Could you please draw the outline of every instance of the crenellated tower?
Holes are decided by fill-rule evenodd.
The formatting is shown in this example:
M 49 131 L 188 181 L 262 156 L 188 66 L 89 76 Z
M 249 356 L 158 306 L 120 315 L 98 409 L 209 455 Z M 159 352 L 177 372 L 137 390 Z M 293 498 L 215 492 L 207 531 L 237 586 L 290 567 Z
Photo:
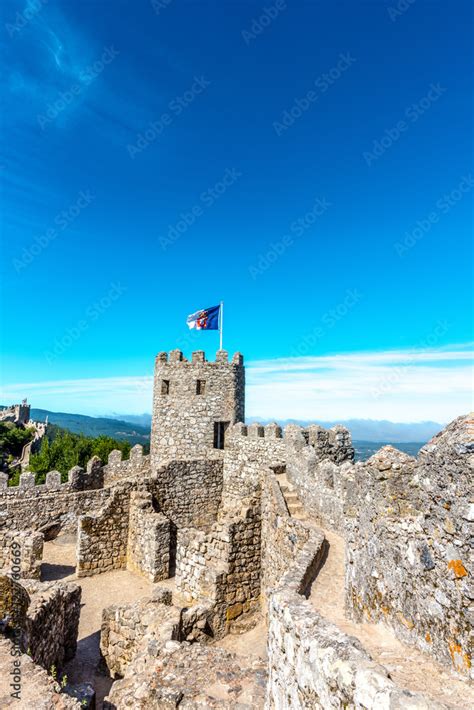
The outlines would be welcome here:
M 151 443 L 151 454 L 152 466 L 168 460 L 219 458 L 222 454 L 227 428 L 239 421 L 244 421 L 245 375 L 242 355 L 237 352 L 229 362 L 228 353 L 223 350 L 217 352 L 215 361 L 207 361 L 203 351 L 194 351 L 190 362 L 179 349 L 168 353 L 162 352 L 157 355 L 155 365 Z

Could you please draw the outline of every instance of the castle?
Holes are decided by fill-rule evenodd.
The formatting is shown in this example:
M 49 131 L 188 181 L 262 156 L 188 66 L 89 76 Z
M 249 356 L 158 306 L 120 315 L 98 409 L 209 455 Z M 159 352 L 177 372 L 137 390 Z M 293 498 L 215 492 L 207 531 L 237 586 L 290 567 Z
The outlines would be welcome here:
M 150 456 L 135 445 L 127 461 L 115 450 L 105 465 L 95 457 L 85 469 L 72 468 L 64 484 L 58 471 L 48 473 L 44 484 L 36 486 L 34 473 L 22 473 L 18 487 L 7 487 L 7 477 L 0 473 L 0 670 L 0 706 L 32 707 L 39 696 L 45 708 L 93 707 L 95 693 L 98 707 L 115 708 L 354 708 L 369 710 L 412 708 L 419 710 L 474 707 L 472 656 L 472 571 L 474 418 L 462 415 L 424 446 L 416 459 L 387 445 L 365 462 L 354 463 L 354 451 L 348 429 L 254 424 L 245 425 L 245 373 L 242 355 L 219 351 L 212 362 L 199 350 L 188 361 L 179 350 L 156 356 Z M 77 660 L 100 626 L 100 653 L 110 679 L 103 693 Z M 55 573 L 64 569 L 60 540 L 72 539 L 73 570 L 64 582 Z M 101 622 L 88 633 L 80 631 L 84 612 L 100 602 Z M 124 601 L 135 585 L 147 591 L 142 597 Z M 62 669 L 68 669 L 68 681 L 57 683 Z M 111 602 L 116 584 L 120 601 Z

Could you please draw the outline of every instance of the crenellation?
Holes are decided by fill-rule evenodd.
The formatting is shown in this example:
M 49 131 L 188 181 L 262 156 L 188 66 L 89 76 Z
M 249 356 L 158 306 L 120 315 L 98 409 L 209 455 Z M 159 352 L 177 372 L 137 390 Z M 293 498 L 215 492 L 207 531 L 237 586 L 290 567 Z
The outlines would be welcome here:
M 23 489 L 27 488 L 31 488 L 35 486 L 35 473 L 26 472 L 21 474 L 20 473 L 19 482 L 19 486 Z
M 61 473 L 58 471 L 51 471 L 46 474 L 45 484 L 47 488 L 57 490 L 55 489 L 60 489 L 61 485 Z

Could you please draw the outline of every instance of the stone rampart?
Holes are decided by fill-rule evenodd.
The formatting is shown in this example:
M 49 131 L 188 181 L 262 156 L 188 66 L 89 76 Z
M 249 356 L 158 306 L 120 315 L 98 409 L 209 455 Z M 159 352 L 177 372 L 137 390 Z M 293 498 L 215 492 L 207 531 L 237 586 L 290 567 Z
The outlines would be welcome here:
M 403 641 L 417 646 L 444 664 L 467 676 L 474 677 L 472 666 L 472 620 L 468 612 L 474 596 L 471 543 L 474 523 L 474 506 L 472 502 L 474 418 L 462 417 L 455 421 L 422 450 L 417 460 L 391 447 L 383 448 L 364 464 L 355 465 L 352 478 L 348 483 L 345 506 L 346 548 L 346 601 L 348 610 L 355 620 L 366 619 L 388 623 Z
M 119 450 L 114 450 L 109 454 L 107 463 L 103 468 L 103 485 L 108 486 L 116 482 L 130 477 L 143 478 L 149 477 L 151 473 L 150 455 L 143 455 L 143 447 L 137 443 L 130 451 L 129 459 L 123 460 L 123 452 Z

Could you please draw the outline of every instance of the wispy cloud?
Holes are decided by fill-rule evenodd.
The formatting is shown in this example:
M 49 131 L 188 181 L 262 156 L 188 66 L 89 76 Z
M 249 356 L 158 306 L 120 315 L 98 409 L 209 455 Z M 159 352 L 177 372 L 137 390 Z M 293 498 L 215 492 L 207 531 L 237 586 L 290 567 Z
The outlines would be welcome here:
M 384 419 L 401 422 L 435 420 L 444 423 L 473 408 L 471 391 L 473 371 L 471 343 L 437 348 L 351 353 L 319 356 L 283 358 L 250 362 L 247 366 L 247 415 L 253 417 L 285 419 L 290 418 L 309 420 L 341 420 L 351 418 Z M 0 401 L 6 405 L 27 396 L 34 407 L 97 415 L 116 410 L 132 414 L 151 411 L 152 395 L 152 375 L 146 376 L 98 378 L 11 384 L 4 387 Z

